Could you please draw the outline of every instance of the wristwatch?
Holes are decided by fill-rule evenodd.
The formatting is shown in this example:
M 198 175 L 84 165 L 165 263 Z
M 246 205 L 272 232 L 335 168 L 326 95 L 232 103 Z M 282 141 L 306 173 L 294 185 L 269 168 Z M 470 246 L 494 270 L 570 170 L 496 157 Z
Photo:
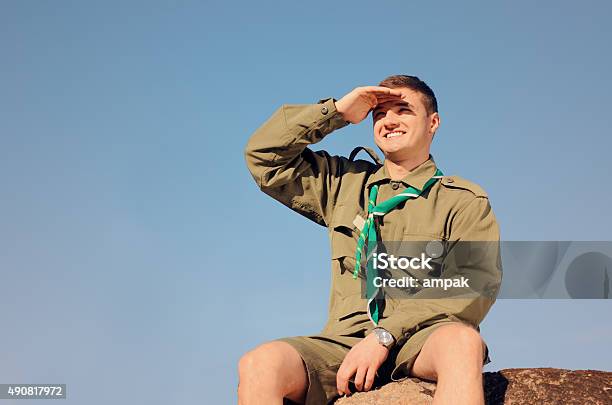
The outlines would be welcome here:
M 392 334 L 383 328 L 377 327 L 372 330 L 372 331 L 376 336 L 379 343 L 389 349 L 395 344 L 395 339 Z

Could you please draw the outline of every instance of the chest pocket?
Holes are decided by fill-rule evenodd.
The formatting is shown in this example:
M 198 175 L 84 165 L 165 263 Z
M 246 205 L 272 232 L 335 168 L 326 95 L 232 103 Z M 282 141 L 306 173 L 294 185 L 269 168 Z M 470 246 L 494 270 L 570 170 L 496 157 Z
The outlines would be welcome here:
M 388 255 L 392 255 L 399 259 L 402 257 L 404 269 L 399 269 L 395 271 L 390 270 L 394 277 L 399 277 L 409 275 L 420 279 L 431 277 L 440 277 L 444 271 L 446 258 L 448 253 L 448 244 L 445 240 L 434 238 L 425 234 L 412 234 L 408 235 L 404 235 L 404 239 L 400 241 L 393 241 L 383 242 L 384 250 Z M 405 268 L 407 260 L 412 261 L 412 259 L 417 259 L 414 265 L 418 267 Z
M 358 213 L 362 219 L 365 214 L 360 211 L 359 207 L 351 207 L 342 205 L 338 205 L 335 209 L 330 228 L 331 252 L 332 259 L 337 259 L 341 261 L 343 265 L 343 270 L 353 269 L 355 265 L 355 254 L 359 235 L 361 231 L 355 224 Z

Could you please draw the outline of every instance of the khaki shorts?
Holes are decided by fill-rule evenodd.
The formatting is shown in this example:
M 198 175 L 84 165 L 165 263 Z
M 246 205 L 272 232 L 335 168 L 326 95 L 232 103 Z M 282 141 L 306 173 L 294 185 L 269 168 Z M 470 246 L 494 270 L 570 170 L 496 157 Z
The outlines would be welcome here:
M 355 344 L 361 341 L 364 337 L 337 336 L 318 335 L 314 336 L 299 336 L 280 338 L 274 340 L 288 342 L 296 349 L 302 358 L 306 367 L 309 381 L 306 397 L 305 405 L 326 405 L 339 397 L 336 386 L 336 374 L 345 356 Z M 402 346 L 393 348 L 388 357 L 378 370 L 372 389 L 379 387 L 393 381 L 399 381 L 408 377 L 416 359 L 427 338 L 438 327 L 448 322 L 440 322 L 421 330 L 410 337 Z M 490 363 L 489 351 L 487 346 L 483 365 Z M 285 400 L 285 404 L 292 404 L 290 400 Z M 354 384 L 349 387 L 354 391 Z

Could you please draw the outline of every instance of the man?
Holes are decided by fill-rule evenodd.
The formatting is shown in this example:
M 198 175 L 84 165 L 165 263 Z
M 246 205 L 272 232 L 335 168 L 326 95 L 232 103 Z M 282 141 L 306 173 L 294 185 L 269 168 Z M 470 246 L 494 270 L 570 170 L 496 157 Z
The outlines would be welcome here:
M 492 298 L 386 300 L 383 308 L 372 311 L 361 293 L 362 283 L 352 277 L 362 265 L 356 259 L 366 227 L 380 240 L 499 241 L 499 230 L 486 193 L 478 185 L 456 176 L 441 176 L 430 152 L 431 141 L 440 123 L 436 99 L 432 90 L 417 77 L 400 75 L 386 78 L 377 86 L 358 87 L 337 101 L 331 97 L 310 105 L 283 105 L 250 138 L 245 153 L 248 167 L 261 190 L 295 211 L 329 229 L 332 251 L 332 279 L 328 322 L 319 335 L 287 337 L 263 344 L 243 356 L 239 363 L 238 399 L 241 405 L 264 404 L 283 404 L 284 399 L 307 404 L 325 404 L 353 391 L 367 391 L 388 381 L 413 376 L 438 382 L 433 404 L 484 404 L 481 367 L 489 362 L 488 348 L 480 336 L 478 326 L 494 302 Z M 324 151 L 313 152 L 309 147 L 333 131 L 362 121 L 371 111 L 373 120 L 374 140 L 385 156 L 383 165 L 331 155 Z M 385 212 L 380 213 L 375 225 L 367 221 L 380 202 L 386 201 L 409 189 L 408 197 Z M 479 263 L 486 271 L 498 263 Z

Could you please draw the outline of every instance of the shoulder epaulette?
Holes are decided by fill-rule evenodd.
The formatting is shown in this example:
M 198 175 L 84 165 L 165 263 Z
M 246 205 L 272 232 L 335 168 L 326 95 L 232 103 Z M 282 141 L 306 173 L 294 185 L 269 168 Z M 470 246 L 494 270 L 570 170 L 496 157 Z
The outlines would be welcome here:
M 441 180 L 441 184 L 446 187 L 451 188 L 462 189 L 470 191 L 478 197 L 488 197 L 488 195 L 483 188 L 476 184 L 459 176 L 444 176 Z

